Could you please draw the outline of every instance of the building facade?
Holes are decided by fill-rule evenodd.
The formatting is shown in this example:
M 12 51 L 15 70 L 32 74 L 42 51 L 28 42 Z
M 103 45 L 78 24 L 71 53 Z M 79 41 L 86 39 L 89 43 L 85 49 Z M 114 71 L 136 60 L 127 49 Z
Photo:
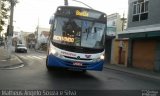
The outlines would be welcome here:
M 40 42 L 43 43 L 47 43 L 49 35 L 49 31 L 42 31 L 39 38 L 40 38 Z
M 128 55 L 128 66 L 132 66 L 133 67 L 142 69 L 160 71 L 160 11 L 159 13 L 160 5 L 160 0 L 129 0 L 128 2 L 129 6 L 128 21 L 128 25 L 127 29 L 124 33 L 118 34 L 119 38 L 129 38 Z
M 126 59 L 127 53 L 126 48 L 128 47 L 128 43 L 127 39 L 118 39 L 117 37 L 118 35 L 116 34 L 122 32 L 125 28 L 126 22 L 126 18 L 122 17 L 117 13 L 113 13 L 115 14 L 108 15 L 107 20 L 107 35 L 112 37 L 112 39 L 106 39 L 106 57 L 110 64 L 126 64 Z M 121 46 L 122 45 L 124 46 Z
M 35 34 L 33 33 L 29 34 L 28 35 L 26 38 L 26 44 L 28 48 L 33 49 L 35 48 L 36 41 L 35 36 Z
M 42 44 L 47 43 L 48 38 L 49 34 L 49 30 L 51 29 L 47 28 L 38 27 L 35 33 L 35 37 L 37 42 L 36 43 L 36 47 L 35 45 L 36 49 L 39 49 L 41 45 Z
M 114 36 L 118 37 L 117 36 L 117 32 L 121 32 L 122 30 L 122 22 L 121 17 L 118 13 L 114 13 L 107 16 L 107 35 Z
M 27 47 L 27 41 L 26 41 L 28 34 L 30 34 L 34 32 L 29 32 L 19 31 L 15 31 L 13 32 L 12 45 L 14 46 L 19 43 L 25 44 Z

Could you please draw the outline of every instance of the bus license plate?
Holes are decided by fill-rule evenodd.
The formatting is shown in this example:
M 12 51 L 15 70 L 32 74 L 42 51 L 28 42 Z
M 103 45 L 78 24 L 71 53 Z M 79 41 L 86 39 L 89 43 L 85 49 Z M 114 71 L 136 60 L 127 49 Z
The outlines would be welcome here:
M 78 66 L 82 66 L 82 63 L 78 62 L 74 62 L 73 65 Z

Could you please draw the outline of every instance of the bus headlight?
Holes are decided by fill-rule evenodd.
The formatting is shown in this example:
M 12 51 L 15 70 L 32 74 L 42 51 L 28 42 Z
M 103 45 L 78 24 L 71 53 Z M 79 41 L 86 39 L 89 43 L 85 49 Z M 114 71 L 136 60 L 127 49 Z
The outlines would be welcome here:
M 50 54 L 51 54 L 57 57 L 63 58 L 63 55 L 59 54 L 55 49 L 51 48 L 50 50 Z
M 100 57 L 93 60 L 93 62 L 97 62 L 105 59 L 105 57 L 106 56 L 102 55 Z
M 105 58 L 104 55 L 101 55 L 100 58 L 102 60 L 106 59 Z
M 56 54 L 56 50 L 52 48 L 50 48 L 50 54 L 54 54 L 52 55 Z

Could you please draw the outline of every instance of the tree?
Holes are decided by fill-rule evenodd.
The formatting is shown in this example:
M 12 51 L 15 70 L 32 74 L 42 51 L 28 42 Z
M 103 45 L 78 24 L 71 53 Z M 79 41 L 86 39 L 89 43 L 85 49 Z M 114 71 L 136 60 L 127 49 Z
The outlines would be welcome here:
M 9 15 L 8 16 L 9 6 L 7 6 L 7 2 L 8 4 L 7 0 L 1 0 L 1 12 L 0 25 L 0 34 L 4 29 L 3 28 L 6 23 L 6 21 L 4 20 L 8 19 Z

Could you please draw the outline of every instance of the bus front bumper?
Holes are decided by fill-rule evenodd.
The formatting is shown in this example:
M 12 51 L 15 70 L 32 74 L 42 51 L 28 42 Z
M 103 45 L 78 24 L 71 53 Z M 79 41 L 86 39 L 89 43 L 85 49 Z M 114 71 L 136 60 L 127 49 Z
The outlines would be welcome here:
M 104 59 L 103 61 L 93 62 L 78 62 L 74 61 L 66 60 L 61 59 L 53 55 L 48 55 L 48 60 L 47 58 L 48 62 L 47 60 L 47 66 L 52 67 L 61 67 L 69 69 L 72 69 L 77 70 L 75 69 L 80 70 L 89 70 L 102 71 L 104 62 Z M 75 65 L 75 63 L 79 63 L 82 65 Z

